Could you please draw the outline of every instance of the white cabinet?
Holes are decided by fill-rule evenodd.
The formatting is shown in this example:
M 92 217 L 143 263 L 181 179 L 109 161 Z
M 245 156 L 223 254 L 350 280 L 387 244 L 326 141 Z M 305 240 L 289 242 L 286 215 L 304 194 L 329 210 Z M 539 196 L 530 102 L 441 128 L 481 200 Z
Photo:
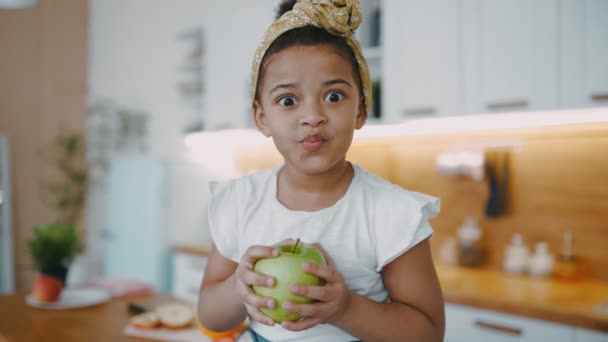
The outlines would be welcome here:
M 382 88 L 383 121 L 388 123 L 397 122 L 407 118 L 482 113 L 545 110 L 599 106 L 608 106 L 608 1 L 600 0 L 562 1 L 558 0 L 449 0 L 384 0 L 383 5 L 383 43 Z
M 556 342 L 574 342 L 576 328 L 570 326 L 539 320 L 505 314 L 454 304 L 446 304 L 446 331 L 445 342 L 479 341 L 490 342 L 506 342 L 510 341 L 527 342 L 547 341 Z
M 563 342 L 608 342 L 608 333 L 570 326 L 546 321 L 507 314 L 455 304 L 446 304 L 445 308 L 446 314 L 446 327 L 445 342 L 479 341 L 490 342 L 531 342 L 540 341 Z
M 581 0 L 579 1 L 562 1 L 560 9 L 562 30 L 561 47 L 561 89 L 562 107 L 585 107 L 603 105 L 608 105 L 608 1 L 602 0 Z
M 385 0 L 384 5 L 384 46 L 383 91 L 384 121 L 395 122 L 408 118 L 424 116 L 449 116 L 463 114 L 527 110 L 554 109 L 559 107 L 559 5 L 557 0 L 540 0 L 532 2 L 525 0 L 504 1 L 500 0 L 462 0 L 458 1 L 422 0 Z
M 179 252 L 173 252 L 173 271 L 172 294 L 178 298 L 191 302 L 196 303 L 198 299 L 199 290 L 207 263 L 207 257 L 201 255 Z
M 577 328 L 575 334 L 574 342 L 608 342 L 608 333 L 579 328 Z
M 383 54 L 381 38 L 382 35 L 380 26 L 382 7 L 379 0 L 360 0 L 360 9 L 363 16 L 363 20 L 356 32 L 356 36 L 360 43 L 369 68 L 370 74 L 372 80 L 380 80 L 382 73 L 382 58 Z
M 509 0 L 464 0 L 462 12 L 463 34 L 463 62 L 465 103 L 464 107 L 465 113 L 483 113 L 487 112 L 550 109 L 558 108 L 558 96 L 558 2 L 554 0 Z
M 438 116 L 459 114 L 461 110 L 462 89 L 461 84 L 460 19 L 460 1 L 424 0 L 384 0 L 383 5 L 383 48 L 384 52 L 382 101 L 384 121 L 392 123 L 408 118 L 424 116 Z

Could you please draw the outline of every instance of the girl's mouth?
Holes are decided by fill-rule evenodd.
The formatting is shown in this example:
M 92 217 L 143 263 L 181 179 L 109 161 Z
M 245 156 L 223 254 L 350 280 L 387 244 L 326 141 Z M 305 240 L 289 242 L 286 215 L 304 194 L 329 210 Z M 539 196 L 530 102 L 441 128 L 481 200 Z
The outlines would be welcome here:
M 319 135 L 308 135 L 301 141 L 303 145 L 304 149 L 305 149 L 311 152 L 315 152 L 321 149 L 326 141 L 326 139 Z

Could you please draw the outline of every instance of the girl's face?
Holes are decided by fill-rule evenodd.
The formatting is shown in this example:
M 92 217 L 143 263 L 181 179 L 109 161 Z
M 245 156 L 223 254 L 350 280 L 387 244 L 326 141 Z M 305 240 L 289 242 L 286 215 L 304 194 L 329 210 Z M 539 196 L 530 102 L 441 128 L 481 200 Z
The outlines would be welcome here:
M 269 57 L 263 69 L 263 75 L 258 91 L 258 98 L 253 107 L 256 126 L 265 136 L 272 137 L 277 148 L 284 158 L 287 165 L 307 174 L 320 174 L 343 162 L 352 141 L 354 130 L 362 127 L 367 117 L 362 101 L 358 85 L 350 63 L 332 45 L 317 45 L 313 46 L 293 46 L 280 51 Z

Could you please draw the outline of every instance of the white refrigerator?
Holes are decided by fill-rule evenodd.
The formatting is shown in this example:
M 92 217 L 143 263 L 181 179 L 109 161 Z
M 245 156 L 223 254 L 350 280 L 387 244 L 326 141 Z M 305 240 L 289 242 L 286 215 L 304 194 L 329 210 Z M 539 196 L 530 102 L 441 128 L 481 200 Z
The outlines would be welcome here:
M 172 277 L 171 260 L 173 247 L 177 245 L 200 246 L 210 242 L 207 224 L 207 214 L 208 180 L 200 166 L 146 156 L 117 157 L 111 160 L 107 181 L 105 208 L 104 250 L 104 276 L 109 277 L 130 278 L 152 284 L 156 290 L 163 292 L 171 291 Z

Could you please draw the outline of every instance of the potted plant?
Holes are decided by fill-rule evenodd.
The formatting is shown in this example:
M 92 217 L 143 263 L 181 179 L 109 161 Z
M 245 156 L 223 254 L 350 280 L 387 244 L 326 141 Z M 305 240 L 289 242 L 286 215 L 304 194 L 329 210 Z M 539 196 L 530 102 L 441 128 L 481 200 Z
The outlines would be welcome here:
M 39 301 L 46 302 L 54 302 L 58 299 L 64 286 L 70 264 L 78 251 L 78 236 L 74 226 L 63 224 L 50 224 L 35 227 L 33 238 L 29 242 L 30 253 L 38 270 L 38 274 L 34 280 L 32 287 L 32 293 Z
M 29 242 L 29 252 L 38 273 L 32 285 L 32 293 L 39 300 L 45 302 L 52 302 L 57 300 L 65 284 L 70 265 L 75 256 L 80 252 L 80 232 L 78 228 L 82 218 L 82 212 L 85 201 L 87 178 L 87 170 L 85 160 L 84 138 L 82 134 L 63 131 L 49 147 L 45 156 L 51 167 L 45 170 L 49 176 L 43 183 L 43 199 L 48 208 L 53 210 L 55 217 L 50 223 L 39 225 L 34 228 L 33 236 Z

